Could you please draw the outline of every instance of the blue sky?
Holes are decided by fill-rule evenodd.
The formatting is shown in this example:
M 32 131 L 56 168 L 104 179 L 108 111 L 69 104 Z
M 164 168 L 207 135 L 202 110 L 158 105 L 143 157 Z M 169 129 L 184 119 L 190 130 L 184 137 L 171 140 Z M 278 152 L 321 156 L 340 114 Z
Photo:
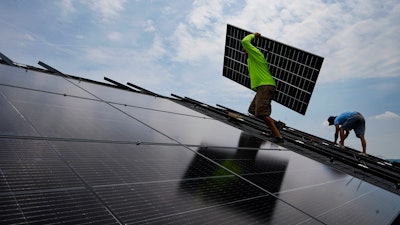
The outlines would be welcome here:
M 220 104 L 245 113 L 254 93 L 222 76 L 222 70 L 226 28 L 228 23 L 246 30 L 258 32 L 267 37 L 316 54 L 325 58 L 309 107 L 305 117 L 274 102 L 272 117 L 285 122 L 290 126 L 321 137 L 332 140 L 334 129 L 328 126 L 325 120 L 330 116 L 346 111 L 360 111 L 366 118 L 367 153 L 384 158 L 400 158 L 398 143 L 400 136 L 400 12 L 400 2 L 396 0 L 377 1 L 373 0 L 349 0 L 345 1 L 317 0 L 208 0 L 200 1 L 178 0 L 171 1 L 159 0 L 1 0 L 0 5 L 0 51 L 16 62 L 37 66 L 39 59 L 65 73 L 101 81 L 105 76 L 123 83 L 130 82 L 168 97 L 172 93 L 193 98 L 211 105 Z M 361 150 L 360 142 L 352 132 L 345 144 L 356 149 Z

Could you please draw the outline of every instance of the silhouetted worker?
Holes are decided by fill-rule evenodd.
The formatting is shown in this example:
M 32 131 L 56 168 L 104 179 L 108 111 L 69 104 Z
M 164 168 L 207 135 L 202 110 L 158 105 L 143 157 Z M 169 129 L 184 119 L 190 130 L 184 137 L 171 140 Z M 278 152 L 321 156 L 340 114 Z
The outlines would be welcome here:
M 344 141 L 348 136 L 350 131 L 353 129 L 357 137 L 360 138 L 362 147 L 363 154 L 366 154 L 366 141 L 364 137 L 365 131 L 365 120 L 363 116 L 358 112 L 346 112 L 342 113 L 338 116 L 330 116 L 328 119 L 329 125 L 335 125 L 335 133 L 334 142 L 336 145 L 338 137 L 338 134 L 340 134 L 340 141 L 339 145 L 344 148 Z
M 271 113 L 271 101 L 276 90 L 276 84 L 269 70 L 268 64 L 262 52 L 250 43 L 252 40 L 261 36 L 259 33 L 254 33 L 250 34 L 243 38 L 242 45 L 246 53 L 247 57 L 247 61 L 251 84 L 251 89 L 255 90 L 256 94 L 249 107 L 248 112 L 252 114 L 258 118 L 262 119 L 265 123 L 271 130 L 274 136 L 273 142 L 278 143 L 283 143 L 284 140 L 277 126 L 281 127 L 285 125 L 281 122 L 277 122 L 270 117 Z

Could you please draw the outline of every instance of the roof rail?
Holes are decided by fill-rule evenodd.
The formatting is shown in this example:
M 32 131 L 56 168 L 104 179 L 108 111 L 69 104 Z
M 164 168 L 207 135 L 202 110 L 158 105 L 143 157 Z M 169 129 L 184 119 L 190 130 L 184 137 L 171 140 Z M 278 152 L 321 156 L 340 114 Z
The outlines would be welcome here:
M 6 56 L 0 52 L 0 57 L 7 65 L 11 65 L 14 66 L 14 62 Z
M 40 61 L 39 60 L 38 64 L 45 68 L 49 71 L 55 74 L 63 76 L 67 76 L 65 74 L 54 68 Z
M 104 77 L 104 81 L 105 80 L 115 85 L 119 88 L 135 92 L 140 92 L 127 86 L 123 84 L 118 82 L 106 77 Z
M 154 96 L 158 97 L 156 96 L 162 97 L 162 96 L 156 93 L 150 91 L 141 87 L 128 82 L 127 85 L 128 85 L 139 90 L 139 92 L 150 95 Z

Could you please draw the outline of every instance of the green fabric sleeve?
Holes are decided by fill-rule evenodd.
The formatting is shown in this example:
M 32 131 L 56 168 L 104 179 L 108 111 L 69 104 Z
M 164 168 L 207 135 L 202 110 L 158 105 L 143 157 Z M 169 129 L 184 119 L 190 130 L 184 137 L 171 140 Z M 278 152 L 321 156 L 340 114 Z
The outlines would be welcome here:
M 276 86 L 275 81 L 270 73 L 268 64 L 262 52 L 250 43 L 255 38 L 255 34 L 250 34 L 242 39 L 242 45 L 247 53 L 247 61 L 251 84 L 251 89 L 256 90 L 256 88 L 262 85 L 269 85 Z

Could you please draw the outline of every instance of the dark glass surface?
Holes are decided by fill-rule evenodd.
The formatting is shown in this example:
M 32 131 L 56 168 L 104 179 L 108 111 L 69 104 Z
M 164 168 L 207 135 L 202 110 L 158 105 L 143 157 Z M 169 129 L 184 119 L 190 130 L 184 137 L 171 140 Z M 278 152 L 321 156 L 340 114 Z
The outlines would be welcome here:
M 27 70 L 27 69 L 9 66 L 1 65 L 0 68 L 0 80 L 2 85 L 9 85 L 48 92 L 57 93 L 70 95 L 83 97 L 88 98 L 92 98 L 92 96 L 72 83 L 66 81 L 66 79 L 62 77 L 31 70 Z
M 54 150 L 46 141 L 26 140 L 14 140 L 0 139 L 1 153 L 0 162 L 1 166 L 0 187 L 1 194 L 11 194 L 10 191 L 20 193 L 42 190 L 49 190 L 57 188 L 65 188 L 78 187 L 83 188 L 83 183 L 63 161 Z
M 63 78 L 29 72 L 29 82 L 17 76 L 26 76 L 25 70 L 6 68 L 0 64 L 0 71 L 8 71 L 0 76 L 0 175 L 0 224 L 28 223 L 113 224 L 330 224 L 389 224 L 400 213 L 400 196 L 353 177 L 320 163 L 266 141 L 166 99 L 138 94 L 103 86 L 74 81 L 97 96 L 114 104 L 102 102 L 91 98 L 83 98 L 11 87 L 3 83 L 23 86 L 32 83 L 34 87 L 57 91 L 53 87 L 69 91 L 76 88 Z
M 162 109 L 166 111 L 157 111 L 140 108 L 115 105 L 119 108 L 130 115 L 134 115 L 136 118 L 145 123 L 176 141 L 182 144 L 189 145 L 215 146 L 230 147 L 237 147 L 240 140 L 243 141 L 244 139 L 239 137 L 243 134 L 240 129 L 233 127 L 227 124 L 195 112 L 191 112 L 187 113 L 186 111 L 191 109 L 181 110 L 181 106 L 171 101 L 168 101 L 164 99 L 158 99 L 163 107 Z M 262 140 L 254 136 L 250 136 L 251 140 L 248 140 L 247 146 L 253 148 L 274 149 L 285 149 L 275 144 Z M 176 106 L 179 111 L 174 111 Z M 214 132 L 209 132 L 211 128 Z M 186 124 L 190 124 L 190 126 L 186 126 Z M 257 146 L 253 146 L 255 142 Z
M 155 111 L 151 111 L 138 108 L 127 107 L 122 110 L 131 115 L 135 115 L 139 120 L 151 125 L 155 129 L 167 135 L 171 138 L 183 144 L 193 144 L 198 145 L 202 144 L 207 145 L 232 146 L 237 146 L 237 141 L 241 131 L 221 122 L 209 118 L 188 116 L 179 114 L 174 114 Z M 171 102 L 163 105 L 165 109 L 170 112 L 174 112 L 172 108 L 178 104 Z M 211 126 L 218 135 L 217 135 L 209 130 Z M 191 126 L 186 126 L 186 124 L 191 124 Z M 121 105 L 118 107 L 122 109 Z
M 0 206 L 0 220 L 1 224 L 58 224 L 62 223 L 67 224 L 119 224 L 111 215 L 109 211 L 99 202 L 95 195 L 84 189 L 78 189 L 76 190 L 68 190 L 49 192 L 21 193 L 14 196 L 8 195 L 0 195 L 0 202 L 2 203 Z
M 117 103 L 122 105 L 121 109 L 125 111 L 125 109 L 133 108 L 137 108 L 145 110 L 149 110 L 160 111 L 169 114 L 180 114 L 197 117 L 206 118 L 211 118 L 173 102 L 167 99 L 161 97 L 157 97 L 143 94 L 136 94 L 129 91 L 102 86 L 95 84 L 87 82 L 83 82 L 73 81 L 78 85 L 100 99 L 112 103 Z
M 0 92 L 0 129 L 0 135 L 37 135 L 37 133 L 31 125 L 27 122 L 22 114 L 15 107 L 8 99 L 4 94 L 4 92 Z M 0 86 L 0 91 L 5 88 Z
M 118 110 L 103 102 L 67 96 L 57 95 L 23 89 L 19 89 L 5 86 L 1 87 L 2 92 L 7 99 L 23 117 L 22 119 L 34 127 L 40 136 L 52 137 L 71 138 L 119 141 L 146 142 L 154 142 L 167 143 L 173 141 L 134 118 Z

